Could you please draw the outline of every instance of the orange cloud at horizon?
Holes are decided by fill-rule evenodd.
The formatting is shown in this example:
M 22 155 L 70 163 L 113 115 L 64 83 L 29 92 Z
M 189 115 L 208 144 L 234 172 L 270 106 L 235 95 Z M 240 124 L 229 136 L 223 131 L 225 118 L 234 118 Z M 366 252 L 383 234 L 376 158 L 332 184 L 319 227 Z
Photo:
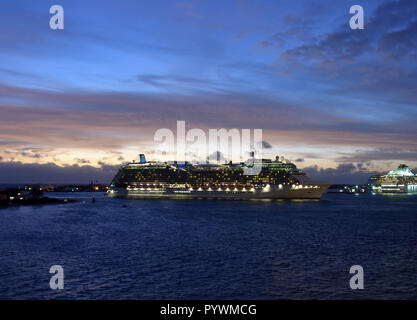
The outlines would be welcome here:
M 296 159 L 301 158 L 305 166 L 335 167 L 341 162 L 351 161 L 348 155 L 361 154 L 364 162 L 367 154 L 370 161 L 381 163 L 397 160 L 415 163 L 417 146 L 414 124 L 405 122 L 397 128 L 388 127 L 389 123 L 374 123 L 343 117 L 331 111 L 314 110 L 310 108 L 249 97 L 245 100 L 227 96 L 206 97 L 172 96 L 165 95 L 158 97 L 143 94 L 121 93 L 60 93 L 43 90 L 20 88 L 0 85 L 0 93 L 19 101 L 0 104 L 0 161 L 19 161 L 25 163 L 45 163 L 52 162 L 59 165 L 84 164 L 98 166 L 102 163 L 115 164 L 133 159 L 140 152 L 151 152 L 154 146 L 153 135 L 159 128 L 169 128 L 175 133 L 177 120 L 185 120 L 187 129 L 199 128 L 206 132 L 211 128 L 263 129 L 263 137 L 274 147 L 266 153 L 270 157 L 278 154 Z M 382 158 L 378 159 L 378 151 Z

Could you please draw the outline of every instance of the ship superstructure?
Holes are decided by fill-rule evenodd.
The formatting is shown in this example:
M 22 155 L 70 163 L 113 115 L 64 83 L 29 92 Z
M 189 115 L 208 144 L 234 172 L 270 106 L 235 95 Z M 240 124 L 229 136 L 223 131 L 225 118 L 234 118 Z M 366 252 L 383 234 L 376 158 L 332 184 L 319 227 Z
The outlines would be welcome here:
M 401 164 L 397 169 L 389 171 L 387 174 L 379 176 L 376 182 L 374 183 L 373 190 L 380 193 L 417 193 L 417 176 L 409 169 L 407 165 Z
M 263 168 L 258 175 L 246 175 L 244 169 L 254 165 L 255 158 L 244 163 L 208 164 L 200 164 L 196 165 L 186 162 L 182 163 L 176 162 L 147 162 L 144 155 L 140 155 L 140 162 L 132 162 L 121 167 L 111 183 L 108 195 L 116 197 L 133 197 L 144 198 L 148 197 L 169 198 L 216 198 L 271 199 L 319 199 L 330 185 L 321 183 L 313 183 L 304 172 L 282 157 L 274 160 L 264 159 L 258 163 Z

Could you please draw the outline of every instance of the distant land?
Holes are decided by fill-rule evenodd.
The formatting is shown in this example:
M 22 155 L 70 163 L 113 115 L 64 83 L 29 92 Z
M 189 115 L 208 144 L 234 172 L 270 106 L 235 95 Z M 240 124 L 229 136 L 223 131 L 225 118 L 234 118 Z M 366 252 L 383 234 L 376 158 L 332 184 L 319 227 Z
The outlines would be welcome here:
M 29 184 L 87 184 L 92 181 L 104 184 L 109 184 L 121 165 L 102 165 L 99 168 L 88 165 L 77 165 L 59 166 L 53 163 L 43 164 L 26 164 L 19 162 L 0 162 L 0 184 L 14 186 Z M 339 165 L 335 168 L 320 168 L 316 166 L 310 167 L 302 168 L 313 180 L 327 182 L 334 184 L 361 184 L 366 183 L 368 178 L 373 175 L 380 173 L 378 172 L 371 172 L 363 169 L 357 164 L 348 163 Z M 416 168 L 411 170 L 417 172 Z

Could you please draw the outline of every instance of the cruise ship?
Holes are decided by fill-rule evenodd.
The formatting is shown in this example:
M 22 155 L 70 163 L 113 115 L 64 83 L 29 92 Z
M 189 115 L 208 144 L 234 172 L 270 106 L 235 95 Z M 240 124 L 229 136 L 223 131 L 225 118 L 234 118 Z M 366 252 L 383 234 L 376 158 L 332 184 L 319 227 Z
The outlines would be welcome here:
M 394 170 L 390 170 L 387 174 L 383 175 L 379 175 L 371 177 L 373 181 L 372 188 L 374 192 L 383 193 L 417 193 L 417 176 L 404 164 L 400 164 L 398 168 Z
M 276 157 L 275 161 L 268 159 L 256 160 L 252 158 L 245 162 L 220 164 L 193 164 L 186 162 L 147 162 L 144 154 L 139 154 L 140 161 L 126 164 L 121 167 L 112 181 L 106 195 L 113 197 L 144 198 L 179 198 L 188 199 L 199 198 L 222 199 L 320 199 L 330 185 L 326 183 L 316 183 L 310 180 L 305 173 L 283 157 Z M 244 174 L 253 167 L 255 162 L 259 167 L 259 174 L 255 175 Z

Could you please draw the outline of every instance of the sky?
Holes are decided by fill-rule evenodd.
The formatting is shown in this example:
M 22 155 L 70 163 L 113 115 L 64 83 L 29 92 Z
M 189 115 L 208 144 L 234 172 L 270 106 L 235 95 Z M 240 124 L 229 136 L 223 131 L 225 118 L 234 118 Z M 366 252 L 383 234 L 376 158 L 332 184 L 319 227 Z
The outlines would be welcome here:
M 0 183 L 81 183 L 93 180 L 108 183 L 121 164 L 144 152 L 152 160 L 155 131 L 161 128 L 175 129 L 177 120 L 185 120 L 187 129 L 232 128 L 262 129 L 267 148 L 264 152 L 265 157 L 285 156 L 315 179 L 337 183 L 364 183 L 370 174 L 394 169 L 401 163 L 417 168 L 417 14 L 417 1 L 413 0 L 263 1 L 236 0 L 218 1 L 87 1 L 71 0 L 43 1 L 4 0 L 0 5 Z M 356 3 L 365 8 L 364 30 L 351 30 L 349 8 Z M 64 8 L 64 30 L 51 30 L 49 7 L 58 4 Z

